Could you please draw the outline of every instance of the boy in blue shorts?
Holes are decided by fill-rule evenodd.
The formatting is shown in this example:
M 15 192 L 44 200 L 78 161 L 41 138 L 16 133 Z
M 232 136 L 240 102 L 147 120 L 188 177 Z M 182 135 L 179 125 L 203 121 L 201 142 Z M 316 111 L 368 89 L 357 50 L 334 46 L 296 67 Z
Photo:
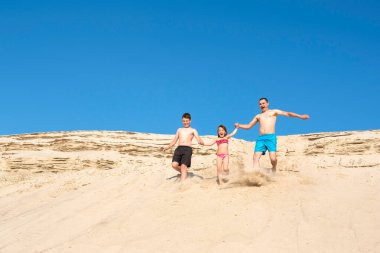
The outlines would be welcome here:
M 275 134 L 265 134 L 261 135 L 257 138 L 255 147 L 254 152 L 261 152 L 263 156 L 265 154 L 267 150 L 270 152 L 276 152 L 277 150 L 277 138 Z
M 253 127 L 256 123 L 260 123 L 259 132 L 260 136 L 258 138 L 256 142 L 253 159 L 254 163 L 254 169 L 260 169 L 259 163 L 260 157 L 268 150 L 272 166 L 272 173 L 276 172 L 277 161 L 276 157 L 277 145 L 277 139 L 275 133 L 275 127 L 277 116 L 281 116 L 294 117 L 306 120 L 310 118 L 308 114 L 300 115 L 292 112 L 288 112 L 276 109 L 268 109 L 269 103 L 267 98 L 261 98 L 259 101 L 259 105 L 262 112 L 256 115 L 249 124 L 243 124 L 235 123 L 235 127 L 241 128 L 247 130 Z

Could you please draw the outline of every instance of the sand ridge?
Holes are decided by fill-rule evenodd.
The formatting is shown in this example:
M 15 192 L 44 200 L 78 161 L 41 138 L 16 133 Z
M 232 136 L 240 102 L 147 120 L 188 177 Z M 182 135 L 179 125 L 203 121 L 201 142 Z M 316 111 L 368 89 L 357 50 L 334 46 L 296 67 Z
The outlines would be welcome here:
M 189 173 L 189 180 L 184 184 L 179 184 L 176 172 L 170 168 L 172 151 L 164 153 L 159 149 L 171 140 L 172 136 L 140 133 L 104 131 L 79 131 L 0 136 L 1 165 L 0 184 L 0 252 L 247 252 L 380 252 L 380 215 L 378 211 L 380 207 L 380 130 L 284 136 L 278 138 L 279 171 L 275 177 L 271 178 L 252 172 L 252 150 L 254 144 L 233 138 L 230 145 L 231 159 L 231 176 L 229 184 L 221 188 L 215 183 L 215 147 L 194 146 L 193 166 Z M 270 168 L 269 157 L 262 157 L 263 168 Z

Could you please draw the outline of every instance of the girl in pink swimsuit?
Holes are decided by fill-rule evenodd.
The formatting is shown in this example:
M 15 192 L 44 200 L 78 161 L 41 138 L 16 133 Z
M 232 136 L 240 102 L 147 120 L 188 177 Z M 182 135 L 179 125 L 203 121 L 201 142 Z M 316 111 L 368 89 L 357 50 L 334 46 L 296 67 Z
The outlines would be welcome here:
M 217 180 L 218 184 L 222 185 L 224 179 L 223 178 L 223 174 L 227 175 L 229 174 L 229 170 L 228 166 L 229 162 L 228 143 L 229 139 L 235 135 L 238 129 L 239 128 L 235 128 L 235 129 L 231 134 L 227 135 L 227 130 L 225 126 L 224 125 L 220 125 L 219 124 L 217 134 L 218 132 L 218 137 L 213 140 L 212 142 L 203 144 L 206 146 L 210 146 L 215 144 L 216 142 L 217 146 Z

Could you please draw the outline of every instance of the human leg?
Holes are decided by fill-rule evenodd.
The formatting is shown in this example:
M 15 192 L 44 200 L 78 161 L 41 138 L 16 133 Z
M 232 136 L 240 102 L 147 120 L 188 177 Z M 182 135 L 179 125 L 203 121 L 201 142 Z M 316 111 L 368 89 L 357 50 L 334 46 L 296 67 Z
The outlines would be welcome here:
M 223 166 L 223 160 L 222 158 L 218 156 L 217 159 L 217 180 L 218 184 L 222 184 L 222 180 Z
M 181 169 L 180 167 L 181 163 L 182 155 L 180 151 L 181 151 L 179 147 L 177 147 L 174 152 L 172 162 L 172 168 L 176 170 L 177 172 L 181 173 Z
M 185 179 L 186 181 L 187 175 L 187 169 L 188 169 L 187 165 L 183 164 L 182 163 L 180 167 L 181 177 L 181 181 L 182 183 Z
M 276 156 L 276 152 L 269 152 L 269 155 L 272 166 L 272 173 L 276 173 L 277 160 Z
M 180 166 L 178 162 L 172 162 L 172 168 L 176 170 L 177 172 L 181 173 L 181 171 Z
M 256 170 L 260 170 L 260 168 L 259 161 L 262 155 L 262 152 L 255 152 L 253 156 L 253 169 Z
M 260 170 L 260 166 L 259 161 L 262 155 L 267 151 L 267 147 L 265 145 L 265 135 L 261 135 L 263 136 L 259 136 L 256 142 L 254 150 L 253 161 L 253 169 L 256 170 Z
M 229 169 L 229 157 L 227 154 L 223 160 L 223 169 L 224 179 L 223 177 L 224 182 L 227 182 L 228 181 Z
M 277 138 L 275 134 L 270 134 L 269 136 L 268 134 L 266 141 L 265 139 L 265 144 L 268 149 L 269 153 L 269 155 L 272 166 L 271 172 L 274 174 L 276 172 L 277 160 L 276 156 L 277 146 Z
M 229 157 L 230 156 L 226 155 L 223 160 L 223 171 L 225 175 L 229 175 Z
M 191 161 L 192 151 L 191 147 L 182 147 L 181 165 L 181 182 L 182 182 L 187 178 L 187 174 L 188 168 L 192 167 L 191 166 Z
M 175 151 L 173 157 L 172 163 L 172 167 L 181 174 L 181 182 L 185 180 L 187 177 L 187 171 L 189 166 L 190 168 L 191 164 L 191 159 L 192 151 L 191 147 L 183 146 L 179 146 Z

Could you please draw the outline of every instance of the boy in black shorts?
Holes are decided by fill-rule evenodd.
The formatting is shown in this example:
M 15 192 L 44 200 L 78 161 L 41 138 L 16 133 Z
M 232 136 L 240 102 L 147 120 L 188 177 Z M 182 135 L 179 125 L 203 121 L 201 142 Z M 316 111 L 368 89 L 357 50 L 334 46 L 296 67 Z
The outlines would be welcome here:
M 190 128 L 191 119 L 191 115 L 188 113 L 184 113 L 182 117 L 182 121 L 183 127 L 178 129 L 175 136 L 171 142 L 167 146 L 163 148 L 164 151 L 175 145 L 178 140 L 178 146 L 175 151 L 173 157 L 172 163 L 172 167 L 181 174 L 181 183 L 187 178 L 187 168 L 191 166 L 192 147 L 191 147 L 194 136 L 199 144 L 204 145 L 203 141 L 198 134 L 197 130 L 191 127 Z

